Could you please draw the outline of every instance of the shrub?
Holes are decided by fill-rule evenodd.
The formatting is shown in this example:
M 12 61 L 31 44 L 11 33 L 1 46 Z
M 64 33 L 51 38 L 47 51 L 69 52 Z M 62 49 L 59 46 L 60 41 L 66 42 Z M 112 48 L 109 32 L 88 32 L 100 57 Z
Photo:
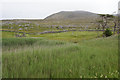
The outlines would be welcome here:
M 112 31 L 111 30 L 107 28 L 104 32 L 103 34 L 107 37 L 111 36 L 112 35 Z

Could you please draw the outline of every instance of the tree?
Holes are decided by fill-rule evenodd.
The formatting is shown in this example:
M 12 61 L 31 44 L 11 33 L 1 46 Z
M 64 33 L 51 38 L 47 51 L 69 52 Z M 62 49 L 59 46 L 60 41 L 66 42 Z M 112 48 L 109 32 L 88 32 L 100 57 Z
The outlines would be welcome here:
M 118 35 L 120 32 L 120 14 L 118 14 L 117 19 L 118 17 L 117 21 L 118 19 L 117 23 L 118 21 Z
M 114 30 L 113 34 L 115 34 L 117 25 L 117 17 L 114 17 L 113 24 L 114 22 Z
M 118 20 L 116 16 L 112 15 L 108 15 L 106 16 L 110 19 L 108 20 L 111 20 L 114 25 L 113 28 L 114 28 L 113 33 L 114 34 L 115 34 L 117 26 L 117 22 Z
M 103 33 L 107 24 L 107 16 L 104 14 L 97 14 L 100 15 L 101 18 L 103 18 L 99 21 L 98 22 L 102 25 L 103 31 Z
M 117 24 L 117 20 L 115 16 L 108 14 L 99 14 L 102 19 L 103 20 L 98 21 L 98 23 L 102 26 L 103 30 L 103 33 L 106 27 L 109 28 L 109 26 L 107 26 L 110 21 L 114 24 L 114 35 L 115 33 Z
M 114 28 L 113 33 L 114 34 L 115 34 L 117 26 L 117 17 L 112 15 L 108 15 L 108 16 L 112 21 L 114 25 L 113 28 Z

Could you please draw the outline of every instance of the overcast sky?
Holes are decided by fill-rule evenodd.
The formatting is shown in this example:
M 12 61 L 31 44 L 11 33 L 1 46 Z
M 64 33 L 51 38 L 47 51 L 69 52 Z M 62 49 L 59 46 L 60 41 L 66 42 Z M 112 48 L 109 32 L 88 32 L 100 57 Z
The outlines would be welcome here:
M 0 3 L 0 19 L 2 16 L 2 19 L 22 19 L 20 18 L 27 19 L 42 19 L 54 13 L 56 13 L 62 11 L 70 11 L 83 10 L 92 12 L 96 13 L 105 14 L 111 14 L 116 11 L 118 10 L 118 3 L 120 0 L 1 0 Z

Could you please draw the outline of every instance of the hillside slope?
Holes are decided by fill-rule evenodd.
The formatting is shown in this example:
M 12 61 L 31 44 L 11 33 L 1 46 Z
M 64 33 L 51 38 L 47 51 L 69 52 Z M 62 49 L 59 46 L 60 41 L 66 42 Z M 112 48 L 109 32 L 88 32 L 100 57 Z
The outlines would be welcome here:
M 69 21 L 72 22 L 70 21 L 75 22 L 92 22 L 97 21 L 95 20 L 99 18 L 99 14 L 98 16 L 97 14 L 86 11 L 62 11 L 57 13 L 56 13 L 49 16 L 44 19 L 46 22 L 46 20 L 49 21 L 61 21 L 59 22 L 63 21 L 61 22 L 65 21 Z

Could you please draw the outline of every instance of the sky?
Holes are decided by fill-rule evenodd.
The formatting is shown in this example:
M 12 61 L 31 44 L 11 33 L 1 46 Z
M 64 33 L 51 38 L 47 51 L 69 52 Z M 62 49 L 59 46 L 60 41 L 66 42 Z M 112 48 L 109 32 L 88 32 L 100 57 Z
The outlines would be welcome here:
M 117 12 L 118 8 L 118 3 L 120 0 L 0 0 L 0 19 L 43 19 L 48 16 L 54 13 L 56 13 L 62 11 L 75 11 L 80 10 L 78 11 L 82 10 L 91 12 L 95 13 L 104 14 L 113 14 L 113 12 Z

